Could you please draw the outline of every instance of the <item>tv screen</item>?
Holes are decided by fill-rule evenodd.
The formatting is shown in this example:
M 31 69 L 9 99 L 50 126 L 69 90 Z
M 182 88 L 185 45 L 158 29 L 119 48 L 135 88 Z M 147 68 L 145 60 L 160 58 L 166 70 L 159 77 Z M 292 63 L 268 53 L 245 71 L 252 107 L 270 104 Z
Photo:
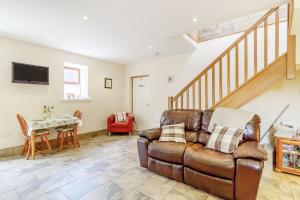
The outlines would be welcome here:
M 31 65 L 13 62 L 12 64 L 13 68 L 12 73 L 12 82 L 15 83 L 21 83 L 34 84 L 38 84 L 49 85 L 49 69 L 48 67 L 38 66 Z

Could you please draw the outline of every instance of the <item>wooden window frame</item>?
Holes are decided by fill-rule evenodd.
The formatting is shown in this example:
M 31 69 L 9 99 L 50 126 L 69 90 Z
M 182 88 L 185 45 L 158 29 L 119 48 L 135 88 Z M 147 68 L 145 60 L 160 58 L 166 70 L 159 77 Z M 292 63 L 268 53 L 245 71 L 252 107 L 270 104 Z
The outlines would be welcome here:
M 74 82 L 70 81 L 65 81 L 64 79 L 64 84 L 69 84 L 80 85 L 81 83 L 80 75 L 81 71 L 79 68 L 72 67 L 64 66 L 64 71 L 65 69 L 70 70 L 77 71 L 78 73 L 78 81 Z

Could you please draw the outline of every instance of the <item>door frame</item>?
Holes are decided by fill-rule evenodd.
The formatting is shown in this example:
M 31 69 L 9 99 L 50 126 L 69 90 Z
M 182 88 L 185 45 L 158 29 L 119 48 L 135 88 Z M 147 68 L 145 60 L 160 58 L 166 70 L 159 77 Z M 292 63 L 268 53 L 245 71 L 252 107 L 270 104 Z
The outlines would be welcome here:
M 133 80 L 136 78 L 151 77 L 147 74 L 146 75 L 142 75 L 132 76 L 130 77 L 131 85 L 131 111 L 133 114 L 133 89 L 134 87 Z

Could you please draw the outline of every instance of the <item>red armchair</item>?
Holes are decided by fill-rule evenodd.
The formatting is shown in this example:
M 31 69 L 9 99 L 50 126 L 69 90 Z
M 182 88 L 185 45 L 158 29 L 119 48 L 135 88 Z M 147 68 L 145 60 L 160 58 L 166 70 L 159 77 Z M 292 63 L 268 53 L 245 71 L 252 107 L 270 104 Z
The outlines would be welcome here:
M 125 122 L 115 122 L 115 115 L 113 114 L 108 117 L 107 122 L 107 129 L 110 136 L 111 134 L 112 133 L 128 133 L 130 136 L 133 131 L 133 128 L 134 118 L 133 114 L 129 113 L 126 113 L 126 115 L 127 117 Z

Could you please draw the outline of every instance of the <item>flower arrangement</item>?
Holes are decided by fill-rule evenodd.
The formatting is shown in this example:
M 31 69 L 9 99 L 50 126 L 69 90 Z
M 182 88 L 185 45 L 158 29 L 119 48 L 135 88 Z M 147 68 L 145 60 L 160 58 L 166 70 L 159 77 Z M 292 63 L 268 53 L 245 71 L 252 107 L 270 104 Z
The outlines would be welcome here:
M 44 105 L 43 108 L 42 115 L 44 119 L 52 118 L 53 116 L 54 110 L 54 106 L 48 106 Z

